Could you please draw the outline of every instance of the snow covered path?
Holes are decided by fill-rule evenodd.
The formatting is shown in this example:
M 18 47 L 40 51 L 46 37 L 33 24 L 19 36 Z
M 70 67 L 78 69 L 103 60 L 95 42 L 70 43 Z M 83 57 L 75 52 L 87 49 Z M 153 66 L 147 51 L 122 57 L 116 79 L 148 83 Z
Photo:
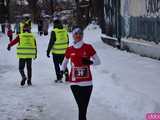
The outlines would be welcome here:
M 160 91 L 160 62 L 152 59 L 143 57 L 130 53 L 124 51 L 120 51 L 105 44 L 100 40 L 100 30 L 85 30 L 85 37 L 95 48 L 102 61 L 102 64 L 93 68 L 94 89 L 92 94 L 87 116 L 89 120 L 145 120 L 146 113 L 151 112 L 160 112 L 160 96 L 158 92 Z M 55 75 L 53 67 L 52 58 L 46 58 L 46 51 L 48 43 L 49 37 L 50 36 L 42 37 L 37 36 L 38 52 L 38 56 L 37 60 L 33 61 L 33 86 L 30 87 L 26 86 L 22 87 L 19 85 L 20 81 L 20 76 L 18 70 L 18 60 L 15 56 L 15 47 L 13 47 L 9 53 L 6 49 L 7 43 L 8 42 L 6 36 L 3 36 L 3 39 L 0 38 L 0 120 L 77 120 L 78 113 L 77 112 L 77 107 L 71 92 L 68 84 L 54 84 Z

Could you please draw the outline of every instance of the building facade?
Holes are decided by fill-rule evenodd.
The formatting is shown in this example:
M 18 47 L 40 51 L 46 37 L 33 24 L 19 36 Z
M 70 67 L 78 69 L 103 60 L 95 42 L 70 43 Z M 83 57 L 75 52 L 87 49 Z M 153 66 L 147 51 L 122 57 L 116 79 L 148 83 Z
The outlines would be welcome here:
M 159 33 L 160 29 L 160 0 L 121 0 L 121 7 L 122 25 L 122 35 L 125 36 L 130 37 L 147 40 L 148 41 L 152 41 L 156 43 L 159 43 L 160 41 L 160 37 Z
M 154 41 L 155 43 L 159 43 L 160 41 L 160 33 L 159 35 L 160 27 L 160 0 L 120 0 L 121 4 L 120 2 L 121 23 L 121 32 L 123 37 L 131 37 L 139 39 L 143 39 L 149 41 Z M 105 0 L 106 19 L 107 23 L 109 21 L 112 25 L 114 29 L 116 25 L 116 11 L 117 13 L 116 5 L 116 1 L 118 0 Z

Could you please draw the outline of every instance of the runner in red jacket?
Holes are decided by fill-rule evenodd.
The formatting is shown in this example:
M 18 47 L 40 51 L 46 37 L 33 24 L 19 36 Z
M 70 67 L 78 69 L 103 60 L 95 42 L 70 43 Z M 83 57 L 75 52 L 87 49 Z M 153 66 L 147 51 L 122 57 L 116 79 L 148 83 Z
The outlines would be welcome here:
M 90 65 L 98 65 L 100 64 L 100 60 L 94 48 L 89 44 L 83 42 L 83 33 L 81 29 L 80 28 L 76 28 L 73 30 L 73 34 L 74 44 L 68 48 L 65 54 L 65 57 L 62 64 L 61 68 L 62 72 L 64 71 L 66 67 L 69 60 L 70 58 L 71 64 L 71 70 L 70 74 L 69 81 L 71 85 L 71 89 L 78 106 L 79 110 L 79 120 L 87 120 L 86 116 L 87 110 L 88 105 L 90 97 L 92 90 L 92 77 L 90 67 Z

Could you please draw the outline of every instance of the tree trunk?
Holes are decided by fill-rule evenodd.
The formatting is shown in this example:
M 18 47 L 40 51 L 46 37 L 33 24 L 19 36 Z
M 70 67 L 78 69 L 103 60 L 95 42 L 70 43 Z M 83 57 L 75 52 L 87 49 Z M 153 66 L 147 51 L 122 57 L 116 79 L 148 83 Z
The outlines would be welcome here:
M 38 5 L 37 4 L 38 0 L 27 0 L 29 4 L 30 9 L 31 8 L 33 16 L 33 19 L 35 22 L 38 17 L 38 13 L 37 15 L 39 8 L 38 10 Z
M 9 13 L 10 9 L 10 0 L 6 0 L 6 8 L 7 14 L 7 18 L 9 21 L 10 23 L 10 11 Z
M 89 17 L 90 7 L 90 1 L 82 0 L 83 1 L 75 0 L 76 4 L 76 21 L 77 25 L 83 28 L 84 28 L 88 25 L 90 18 L 89 19 L 90 15 Z
M 102 29 L 102 33 L 106 33 L 106 23 L 104 17 L 104 0 L 92 0 L 92 3 L 94 15 L 92 16 L 95 16 L 96 20 L 97 18 L 98 24 L 99 24 L 101 29 Z
M 77 25 L 81 25 L 80 16 L 80 11 L 79 0 L 75 0 L 76 6 L 76 23 Z
M 53 0 L 50 0 L 51 13 L 52 16 L 54 12 L 53 1 Z

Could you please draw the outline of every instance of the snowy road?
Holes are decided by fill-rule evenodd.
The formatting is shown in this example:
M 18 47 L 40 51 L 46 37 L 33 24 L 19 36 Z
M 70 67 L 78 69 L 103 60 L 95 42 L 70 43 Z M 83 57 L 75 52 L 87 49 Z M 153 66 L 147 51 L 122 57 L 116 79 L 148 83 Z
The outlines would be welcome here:
M 95 48 L 97 52 L 101 59 L 102 63 L 100 66 L 96 66 L 93 70 L 94 87 L 93 92 L 88 110 L 88 120 L 145 120 L 146 113 L 151 112 L 160 112 L 160 96 L 158 92 L 160 91 L 160 61 L 155 60 L 148 58 L 143 57 L 130 53 L 124 51 L 120 51 L 105 44 L 100 40 L 100 30 L 85 30 L 85 37 Z M 68 84 L 56 84 L 53 82 L 56 77 L 54 72 L 52 60 L 46 57 L 46 51 L 48 43 L 49 37 L 50 36 L 42 37 L 37 36 L 38 54 L 37 60 L 33 61 L 33 86 L 30 87 L 26 86 L 22 87 L 19 85 L 20 81 L 20 76 L 18 70 L 18 59 L 16 59 L 15 47 L 13 47 L 9 53 L 6 49 L 8 40 L 5 35 L 0 42 L 0 120 L 77 120 L 78 113 L 77 112 L 77 107 L 70 90 Z

